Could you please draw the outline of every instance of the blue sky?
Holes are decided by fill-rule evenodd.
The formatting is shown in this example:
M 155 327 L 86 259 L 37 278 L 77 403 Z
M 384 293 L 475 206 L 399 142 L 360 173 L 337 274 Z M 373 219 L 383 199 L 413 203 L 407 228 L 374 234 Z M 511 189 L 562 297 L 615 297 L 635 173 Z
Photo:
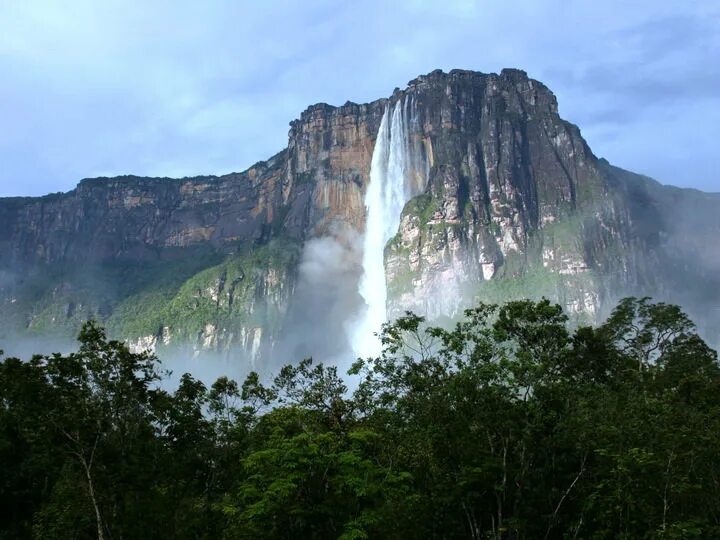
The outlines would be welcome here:
M 518 67 L 548 85 L 558 96 L 561 116 L 579 125 L 595 153 L 620 166 L 655 177 L 662 182 L 720 192 L 720 157 L 716 133 L 720 118 L 720 3 L 716 0 L 408 0 L 299 0 L 295 1 L 71 0 L 2 0 L 0 12 L 0 196 L 41 194 L 72 189 L 81 178 L 122 174 L 181 176 L 235 172 L 284 148 L 289 124 L 307 105 L 318 102 L 369 101 L 387 95 L 417 75 L 437 69 L 463 68 L 495 73 L 504 67 Z

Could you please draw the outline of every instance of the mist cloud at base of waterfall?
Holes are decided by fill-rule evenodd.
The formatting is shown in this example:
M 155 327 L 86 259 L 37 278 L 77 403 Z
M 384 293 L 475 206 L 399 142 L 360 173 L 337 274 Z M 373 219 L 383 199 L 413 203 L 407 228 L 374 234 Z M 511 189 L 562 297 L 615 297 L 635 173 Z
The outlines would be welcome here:
M 288 309 L 287 317 L 282 336 L 274 351 L 271 366 L 276 368 L 311 356 L 315 361 L 347 368 L 354 359 L 349 336 L 351 322 L 363 308 L 363 301 L 358 292 L 357 287 L 361 271 L 362 249 L 362 237 L 349 227 L 338 227 L 327 235 L 311 239 L 305 244 L 298 271 L 298 281 Z

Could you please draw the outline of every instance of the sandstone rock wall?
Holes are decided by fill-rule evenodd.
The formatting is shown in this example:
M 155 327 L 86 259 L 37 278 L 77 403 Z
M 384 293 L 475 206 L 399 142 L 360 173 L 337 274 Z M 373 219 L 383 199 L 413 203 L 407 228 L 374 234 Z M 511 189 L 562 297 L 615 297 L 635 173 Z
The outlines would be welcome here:
M 260 359 L 276 340 L 297 276 L 298 253 L 266 263 L 253 259 L 253 285 L 228 296 L 230 283 L 217 281 L 230 260 L 247 267 L 247 256 L 278 240 L 297 249 L 308 239 L 364 229 L 364 198 L 378 128 L 385 108 L 401 99 L 413 110 L 407 133 L 415 162 L 413 182 L 428 181 L 425 191 L 406 205 L 397 236 L 386 246 L 386 261 L 391 313 L 412 308 L 432 316 L 451 315 L 475 300 L 497 301 L 526 296 L 549 295 L 579 317 L 595 318 L 620 295 L 651 294 L 705 306 L 703 313 L 712 314 L 719 302 L 718 197 L 686 190 L 674 190 L 613 167 L 593 155 L 576 126 L 560 119 L 556 98 L 549 89 L 517 69 L 488 74 L 457 70 L 447 73 L 436 71 L 412 80 L 406 88 L 369 104 L 312 105 L 290 124 L 288 148 L 244 172 L 222 176 L 175 179 L 124 177 L 83 180 L 74 191 L 37 198 L 0 199 L 0 313 L 20 329 L 69 328 L 90 315 L 110 322 L 143 347 L 185 340 L 198 347 L 222 350 L 239 345 L 246 357 Z M 158 263 L 169 278 L 129 280 L 127 273 L 107 274 L 96 288 L 87 288 L 87 276 L 75 278 L 70 269 L 91 265 L 108 268 L 131 264 L 142 269 Z M 152 312 L 145 327 L 132 327 L 125 319 Z M 692 287 L 682 276 L 692 276 Z

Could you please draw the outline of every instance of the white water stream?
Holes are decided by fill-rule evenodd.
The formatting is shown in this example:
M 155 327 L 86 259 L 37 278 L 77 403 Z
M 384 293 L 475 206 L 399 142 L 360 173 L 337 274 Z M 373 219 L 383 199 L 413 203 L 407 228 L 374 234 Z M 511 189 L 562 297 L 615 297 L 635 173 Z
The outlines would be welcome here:
M 364 311 L 353 332 L 352 343 L 356 356 L 366 357 L 379 354 L 381 350 L 380 340 L 373 334 L 380 331 L 382 325 L 387 319 L 387 286 L 384 263 L 384 250 L 387 243 L 398 231 L 402 210 L 410 198 L 414 195 L 410 180 L 412 165 L 407 126 L 407 102 L 401 99 L 392 108 L 386 107 L 381 122 L 371 162 L 370 182 L 365 196 L 366 218 L 366 227 L 363 244 L 362 274 L 359 284 L 359 292 L 366 304 Z

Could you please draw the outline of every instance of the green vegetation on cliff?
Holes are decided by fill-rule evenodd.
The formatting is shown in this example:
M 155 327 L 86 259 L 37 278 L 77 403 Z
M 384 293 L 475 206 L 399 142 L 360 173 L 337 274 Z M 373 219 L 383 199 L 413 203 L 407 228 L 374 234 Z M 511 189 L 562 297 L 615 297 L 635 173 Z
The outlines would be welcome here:
M 299 256 L 300 248 L 297 244 L 289 241 L 274 240 L 267 244 L 229 256 L 219 263 L 203 270 L 186 279 L 177 288 L 161 290 L 148 289 L 127 298 L 118 305 L 109 321 L 110 327 L 115 334 L 125 337 L 134 337 L 161 334 L 163 327 L 171 328 L 174 339 L 190 341 L 196 339 L 207 325 L 235 329 L 255 325 L 273 329 L 278 327 L 284 302 L 272 302 L 285 287 L 290 286 L 290 276 Z
M 118 305 L 125 305 L 132 296 L 138 299 L 137 313 L 144 313 L 155 304 L 176 293 L 183 282 L 210 265 L 216 264 L 222 260 L 221 256 L 210 249 L 199 248 L 186 252 L 178 252 L 176 256 L 169 254 L 163 259 L 155 261 L 140 261 L 132 259 L 124 259 L 103 263 L 57 263 L 45 265 L 34 269 L 25 275 L 16 277 L 16 290 L 0 306 L 0 311 L 5 322 L 5 332 L 20 333 L 26 331 L 32 335 L 63 334 L 76 335 L 85 320 L 91 318 L 106 322 Z
M 16 335 L 68 336 L 76 335 L 85 320 L 94 319 L 103 322 L 113 336 L 130 340 L 145 336 L 161 336 L 164 327 L 172 329 L 172 340 L 194 343 L 207 325 L 237 329 L 249 325 L 261 326 L 271 331 L 278 328 L 285 301 L 277 296 L 288 286 L 292 286 L 293 270 L 300 254 L 300 245 L 288 240 L 273 240 L 267 243 L 224 256 L 212 250 L 200 248 L 155 262 L 120 260 L 103 264 L 75 265 L 51 265 L 38 269 L 22 279 L 17 293 L 0 304 L 6 338 Z
M 628 298 L 620 303 L 604 325 L 571 329 L 561 308 L 545 300 L 476 306 L 451 330 L 426 326 L 422 318 L 408 314 L 383 329 L 384 354 L 357 362 L 351 370 L 356 390 L 350 393 L 336 369 L 306 361 L 287 367 L 267 386 L 252 373 L 242 385 L 221 377 L 210 388 L 186 373 L 174 391 L 158 387 L 161 369 L 155 356 L 131 353 L 123 342 L 110 341 L 94 322 L 83 326 L 77 353 L 0 361 L 0 538 L 469 538 L 516 539 L 527 538 L 720 538 L 720 461 L 720 367 L 716 354 L 700 339 L 688 318 L 675 306 Z

